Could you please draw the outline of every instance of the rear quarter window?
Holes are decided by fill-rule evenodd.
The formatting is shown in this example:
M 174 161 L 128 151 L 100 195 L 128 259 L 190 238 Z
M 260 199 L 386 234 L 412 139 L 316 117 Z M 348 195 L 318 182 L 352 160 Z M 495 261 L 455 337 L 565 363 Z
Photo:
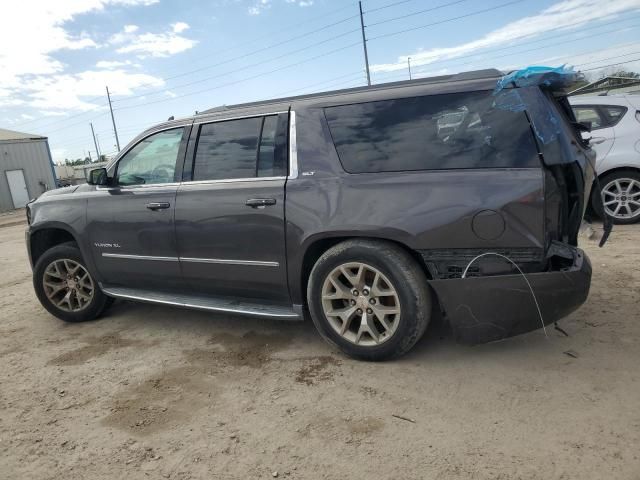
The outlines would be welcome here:
M 406 98 L 330 107 L 325 108 L 325 114 L 333 140 L 344 169 L 352 173 L 453 169 L 504 168 L 526 168 L 539 167 L 538 153 L 529 123 L 524 112 L 513 112 L 494 108 L 494 99 L 491 91 L 482 91 Z

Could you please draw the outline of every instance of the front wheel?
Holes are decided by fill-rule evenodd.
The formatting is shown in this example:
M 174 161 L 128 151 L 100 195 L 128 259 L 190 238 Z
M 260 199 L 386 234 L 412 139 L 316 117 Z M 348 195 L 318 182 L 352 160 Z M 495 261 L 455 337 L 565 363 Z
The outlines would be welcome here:
M 371 240 L 349 240 L 332 247 L 320 257 L 311 272 L 307 292 L 307 299 L 313 322 L 320 333 L 325 339 L 351 357 L 366 360 L 377 361 L 398 357 L 409 351 L 423 335 L 429 322 L 431 310 L 431 297 L 425 274 L 415 260 L 401 248 L 388 242 Z
M 42 305 L 53 315 L 67 322 L 77 322 L 95 319 L 110 305 L 111 299 L 102 293 L 97 283 L 92 277 L 86 266 L 79 249 L 75 243 L 66 243 L 54 247 L 46 251 L 38 260 L 34 268 L 33 281 L 35 292 Z

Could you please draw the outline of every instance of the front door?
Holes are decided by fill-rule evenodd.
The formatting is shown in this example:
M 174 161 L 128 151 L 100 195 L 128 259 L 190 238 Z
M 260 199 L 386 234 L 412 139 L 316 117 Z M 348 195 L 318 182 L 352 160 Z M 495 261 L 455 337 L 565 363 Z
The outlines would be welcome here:
M 24 207 L 29 202 L 29 195 L 26 184 L 23 171 L 21 168 L 16 170 L 10 170 L 6 171 L 6 178 L 8 183 L 14 206 L 15 209 Z
M 122 286 L 148 290 L 169 290 L 181 286 L 181 277 L 175 241 L 174 220 L 175 199 L 182 161 L 188 133 L 185 126 L 153 133 L 139 142 L 120 158 L 116 165 L 111 187 L 98 187 L 89 195 L 87 213 L 87 227 L 90 246 L 99 275 L 103 283 L 109 286 Z
M 290 305 L 287 283 L 284 226 L 284 197 L 287 167 L 287 114 L 274 115 L 206 123 L 193 128 L 191 144 L 198 145 L 184 163 L 192 171 L 178 189 L 176 201 L 176 236 L 183 277 L 193 291 L 212 296 L 264 300 Z

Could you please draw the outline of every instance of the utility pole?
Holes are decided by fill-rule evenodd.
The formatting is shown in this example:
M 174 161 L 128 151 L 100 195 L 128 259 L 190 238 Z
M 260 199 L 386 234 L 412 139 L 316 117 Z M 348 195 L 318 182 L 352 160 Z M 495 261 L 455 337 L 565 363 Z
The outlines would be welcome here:
M 117 150 L 120 151 L 120 146 L 118 137 L 117 130 L 114 117 L 113 112 L 108 86 L 107 85 L 106 89 L 111 116 L 113 125 L 114 133 L 116 141 Z
M 407 58 L 408 66 L 409 80 L 412 80 L 411 63 L 411 57 L 409 57 Z
M 363 2 L 359 1 L 359 5 L 360 19 L 362 36 L 364 52 L 367 80 L 368 86 L 371 86 L 371 82 L 370 75 L 368 55 L 367 46 L 367 42 L 365 33 L 365 29 L 363 17 L 362 3 Z
M 96 153 L 99 160 L 100 157 L 100 153 L 97 142 L 96 137 L 92 123 L 91 121 L 90 124 L 94 143 L 95 149 L 96 147 Z

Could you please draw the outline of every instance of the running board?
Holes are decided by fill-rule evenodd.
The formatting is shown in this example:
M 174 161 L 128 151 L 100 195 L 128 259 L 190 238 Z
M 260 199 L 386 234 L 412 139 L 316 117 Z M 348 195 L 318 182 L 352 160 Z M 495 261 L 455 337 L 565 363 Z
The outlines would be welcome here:
M 274 318 L 286 320 L 302 320 L 301 308 L 264 304 L 253 303 L 233 298 L 216 298 L 179 294 L 172 294 L 143 290 L 119 287 L 112 287 L 101 285 L 101 289 L 106 295 L 117 298 L 143 302 L 181 307 L 192 309 L 268 318 Z

